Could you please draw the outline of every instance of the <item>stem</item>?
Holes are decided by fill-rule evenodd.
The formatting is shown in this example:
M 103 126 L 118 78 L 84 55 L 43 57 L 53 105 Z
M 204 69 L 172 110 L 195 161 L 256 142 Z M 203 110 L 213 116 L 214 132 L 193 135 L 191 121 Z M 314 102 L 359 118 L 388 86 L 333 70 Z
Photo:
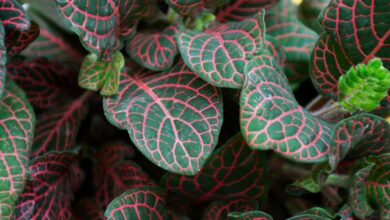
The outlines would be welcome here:
M 305 106 L 305 109 L 309 111 L 313 116 L 326 120 L 331 120 L 335 118 L 335 116 L 344 114 L 348 114 L 338 103 L 331 99 L 323 97 L 319 95 L 314 99 L 309 103 L 309 104 Z
M 334 185 L 343 188 L 349 188 L 350 177 L 348 175 L 330 174 L 327 178 L 324 185 Z

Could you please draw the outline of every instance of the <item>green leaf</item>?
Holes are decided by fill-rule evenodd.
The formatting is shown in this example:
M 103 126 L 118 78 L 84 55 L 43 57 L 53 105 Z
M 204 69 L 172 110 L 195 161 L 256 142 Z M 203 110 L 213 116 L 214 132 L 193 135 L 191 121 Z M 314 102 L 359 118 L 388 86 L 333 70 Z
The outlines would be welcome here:
M 390 220 L 390 171 L 390 154 L 383 154 L 373 159 L 375 163 L 364 183 L 364 189 L 368 202 L 373 209 L 379 210 L 380 214 L 380 219 L 386 220 Z
M 235 198 L 237 199 L 232 199 L 218 200 L 210 204 L 203 213 L 202 218 L 202 220 L 212 220 L 210 219 L 226 220 L 228 219 L 228 215 L 230 212 L 237 211 L 249 211 L 256 210 L 258 207 L 258 203 L 256 200 L 244 199 L 239 199 Z
M 384 67 L 382 61 L 377 58 L 372 58 L 367 64 L 359 64 L 356 66 L 349 69 L 346 74 L 341 76 L 338 81 L 338 88 L 339 92 L 338 101 L 342 107 L 352 113 L 358 111 L 364 111 L 369 112 L 380 106 L 380 101 L 386 97 L 390 88 L 390 71 Z
M 231 220 L 273 220 L 273 218 L 268 214 L 264 212 L 260 211 L 249 211 L 245 212 L 230 212 L 228 215 L 228 219 Z
M 7 54 L 7 50 L 4 43 L 5 37 L 5 33 L 3 25 L 0 25 L 0 99 L 2 96 L 6 85 L 6 70 Z
M 169 220 L 171 213 L 166 209 L 164 200 L 165 194 L 161 189 L 153 187 L 139 187 L 125 192 L 113 200 L 108 206 L 105 212 L 105 217 L 109 220 L 120 220 L 129 219 L 140 220 L 151 219 L 149 220 L 158 219 L 165 219 Z
M 316 118 L 306 111 L 297 103 L 286 78 L 281 69 L 275 60 L 271 55 L 265 53 L 254 58 L 246 65 L 245 72 L 245 83 L 241 92 L 240 103 L 241 114 L 240 116 L 241 130 L 245 140 L 252 149 L 256 149 L 263 150 L 272 149 L 283 156 L 296 161 L 305 162 L 321 162 L 327 160 L 331 136 L 330 136 L 333 125 Z
M 15 203 L 19 197 L 23 190 L 27 176 L 29 159 L 28 158 L 32 142 L 35 125 L 35 117 L 33 109 L 28 102 L 24 93 L 11 79 L 8 79 L 3 96 L 0 100 L 0 176 L 2 177 L 0 183 L 0 219 L 12 219 Z
M 104 108 L 107 119 L 114 125 L 121 129 L 126 129 L 136 147 L 148 158 L 154 163 L 162 168 L 174 173 L 192 175 L 197 173 L 213 150 L 217 142 L 223 118 L 221 94 L 218 89 L 208 84 L 187 68 L 184 62 L 180 61 L 168 71 L 156 74 L 143 69 L 132 68 L 133 72 L 126 70 L 122 72 L 118 95 L 104 98 Z
M 118 50 L 113 56 L 112 60 L 107 62 L 98 59 L 98 56 L 94 54 L 89 54 L 83 61 L 80 71 L 79 78 L 78 77 L 79 86 L 83 88 L 95 91 L 100 90 L 100 94 L 108 96 L 116 94 L 118 91 L 119 81 L 121 69 L 123 68 L 125 62 L 122 54 Z
M 300 212 L 291 217 L 286 220 L 332 220 L 333 218 L 333 216 L 326 210 L 322 208 L 318 207 L 314 207 L 304 211 Z

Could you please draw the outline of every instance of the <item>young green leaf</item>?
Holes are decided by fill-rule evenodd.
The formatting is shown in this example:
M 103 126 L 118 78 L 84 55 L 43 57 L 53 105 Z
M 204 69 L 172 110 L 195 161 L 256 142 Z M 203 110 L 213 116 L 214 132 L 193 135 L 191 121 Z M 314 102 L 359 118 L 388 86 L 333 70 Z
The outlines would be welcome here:
M 33 135 L 35 126 L 35 115 L 31 106 L 28 102 L 24 93 L 11 79 L 8 79 L 5 88 L 3 95 L 0 99 L 0 168 L 0 176 L 2 177 L 0 183 L 0 219 L 12 219 L 15 203 L 19 197 L 23 190 L 25 182 L 27 178 L 29 158 L 28 157 L 32 144 Z

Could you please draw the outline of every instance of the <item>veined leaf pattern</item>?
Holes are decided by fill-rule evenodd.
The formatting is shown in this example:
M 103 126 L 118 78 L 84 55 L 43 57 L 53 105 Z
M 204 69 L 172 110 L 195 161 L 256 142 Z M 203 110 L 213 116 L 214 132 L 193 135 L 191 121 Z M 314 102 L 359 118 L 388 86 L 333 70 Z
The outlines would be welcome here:
M 237 199 L 232 199 L 218 200 L 210 204 L 209 206 L 204 212 L 202 216 L 202 220 L 210 220 L 212 219 L 225 220 L 229 219 L 227 215 L 231 212 L 235 212 L 242 211 L 240 212 L 251 211 L 256 210 L 258 207 L 258 202 L 255 200 L 245 199 L 235 198 Z

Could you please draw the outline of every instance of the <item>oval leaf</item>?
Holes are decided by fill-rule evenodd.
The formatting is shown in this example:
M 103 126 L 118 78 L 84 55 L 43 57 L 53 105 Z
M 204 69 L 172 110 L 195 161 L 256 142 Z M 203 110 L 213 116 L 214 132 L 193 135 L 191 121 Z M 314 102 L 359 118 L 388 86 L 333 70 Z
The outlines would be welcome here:
M 240 98 L 241 117 L 240 115 L 241 129 L 245 140 L 251 148 L 265 150 L 272 149 L 283 156 L 290 159 L 302 162 L 318 162 L 326 160 L 329 149 L 331 125 L 314 117 L 300 106 L 295 99 L 289 86 L 287 79 L 280 69 L 274 58 L 270 55 L 264 54 L 251 60 L 246 67 L 246 80 Z
M 2 177 L 0 183 L 0 219 L 11 219 L 14 209 L 15 203 L 22 191 L 27 177 L 28 157 L 32 144 L 33 134 L 35 126 L 35 117 L 34 112 L 31 106 L 28 102 L 24 93 L 11 79 L 8 79 L 3 96 L 0 100 L 0 176 Z
M 213 24 L 215 26 L 202 32 L 197 30 L 184 30 L 179 32 L 176 36 L 181 56 L 189 68 L 198 74 L 203 79 L 215 86 L 231 88 L 241 88 L 244 82 L 244 67 L 248 61 L 248 57 L 251 57 L 253 53 L 262 48 L 265 44 L 265 38 L 264 33 L 265 29 L 264 22 L 264 12 L 255 18 L 251 18 L 240 22 L 234 22 L 223 24 Z
M 198 172 L 216 145 L 223 118 L 221 96 L 219 90 L 203 81 L 194 73 L 187 69 L 183 62 L 179 62 L 169 71 L 158 74 L 151 74 L 142 69 L 132 74 L 122 73 L 119 89 L 119 94 L 104 99 L 104 108 L 107 119 L 114 125 L 122 129 L 127 129 L 133 142 L 141 152 L 155 164 L 174 173 L 193 175 Z
M 127 44 L 126 50 L 130 57 L 138 63 L 148 69 L 156 71 L 169 69 L 172 65 L 175 58 L 178 52 L 175 36 L 178 30 L 176 26 L 170 26 L 160 32 L 155 33 L 141 32 L 137 33 L 133 39 Z
M 188 202 L 188 200 L 196 203 L 218 199 L 226 199 L 239 197 L 244 198 L 258 199 L 266 194 L 268 188 L 268 184 L 266 176 L 268 169 L 263 152 L 251 150 L 245 143 L 242 138 L 241 134 L 237 134 L 228 141 L 211 156 L 198 174 L 192 177 L 182 175 L 166 174 L 162 180 L 162 182 L 171 197 L 175 195 L 179 200 Z

